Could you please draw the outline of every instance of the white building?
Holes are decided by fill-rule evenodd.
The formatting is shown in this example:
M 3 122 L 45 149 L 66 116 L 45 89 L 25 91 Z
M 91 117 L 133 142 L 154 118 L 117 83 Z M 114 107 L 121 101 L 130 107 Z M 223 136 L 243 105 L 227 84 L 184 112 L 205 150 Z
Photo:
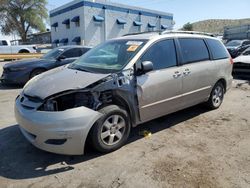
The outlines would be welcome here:
M 69 3 L 50 11 L 51 35 L 53 43 L 58 45 L 77 44 L 92 46 L 94 46 L 108 39 L 114 38 L 126 34 L 154 30 L 172 29 L 173 25 L 173 14 L 124 5 L 115 3 L 105 2 L 100 0 L 96 1 L 84 0 L 75 0 Z

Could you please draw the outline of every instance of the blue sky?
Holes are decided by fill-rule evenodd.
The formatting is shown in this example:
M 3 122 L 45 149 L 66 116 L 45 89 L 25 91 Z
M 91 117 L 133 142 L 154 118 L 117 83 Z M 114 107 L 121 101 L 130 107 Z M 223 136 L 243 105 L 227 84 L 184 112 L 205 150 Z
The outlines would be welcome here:
M 110 1 L 120 3 L 151 9 L 173 13 L 175 22 L 176 22 L 175 29 L 181 28 L 185 23 L 189 22 L 193 22 L 208 19 L 231 19 L 250 18 L 250 0 L 237 0 L 239 1 L 233 0 L 128 0 L 124 1 L 114 0 Z M 66 3 L 71 2 L 71 0 L 48 0 L 47 8 L 50 10 L 60 6 Z M 0 38 L 2 38 L 1 35 L 0 33 Z
M 173 13 L 176 24 L 175 28 L 180 28 L 184 24 L 188 22 L 193 22 L 208 19 L 231 19 L 250 18 L 250 0 L 237 0 L 239 1 L 233 0 L 128 0 L 124 1 L 114 0 L 110 1 L 120 3 L 136 6 L 168 12 Z M 48 9 L 52 9 L 69 2 L 72 0 L 48 0 Z

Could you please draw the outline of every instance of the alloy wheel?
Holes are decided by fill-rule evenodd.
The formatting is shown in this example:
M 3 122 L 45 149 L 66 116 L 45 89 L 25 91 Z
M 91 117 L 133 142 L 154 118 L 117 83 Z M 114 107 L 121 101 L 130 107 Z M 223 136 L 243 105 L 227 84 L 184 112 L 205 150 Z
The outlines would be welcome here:
M 119 115 L 115 114 L 117 115 L 112 115 L 107 118 L 104 122 L 101 129 L 101 139 L 104 144 L 111 146 L 116 144 L 123 138 L 125 131 L 126 123 L 124 119 L 121 115 Z
M 222 104 L 223 96 L 223 92 L 224 92 L 222 87 L 219 85 L 214 89 L 214 91 L 212 97 L 212 101 L 214 106 L 216 107 L 220 106 L 221 102 Z

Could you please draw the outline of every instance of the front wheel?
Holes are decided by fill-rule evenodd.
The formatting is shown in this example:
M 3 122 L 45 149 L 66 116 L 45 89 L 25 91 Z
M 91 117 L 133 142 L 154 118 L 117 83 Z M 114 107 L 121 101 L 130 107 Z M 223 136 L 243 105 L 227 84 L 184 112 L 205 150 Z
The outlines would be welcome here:
M 217 82 L 219 83 L 216 83 L 210 95 L 210 97 L 208 101 L 207 102 L 207 106 L 212 109 L 216 109 L 219 108 L 223 101 L 224 97 L 224 87 L 222 83 L 221 82 Z
M 106 153 L 109 152 L 116 150 L 123 146 L 126 142 L 128 138 L 130 131 L 130 119 L 128 113 L 122 108 L 116 105 L 109 105 L 99 110 L 100 113 L 104 114 L 95 124 L 93 128 L 91 129 L 90 136 L 93 147 L 98 151 Z

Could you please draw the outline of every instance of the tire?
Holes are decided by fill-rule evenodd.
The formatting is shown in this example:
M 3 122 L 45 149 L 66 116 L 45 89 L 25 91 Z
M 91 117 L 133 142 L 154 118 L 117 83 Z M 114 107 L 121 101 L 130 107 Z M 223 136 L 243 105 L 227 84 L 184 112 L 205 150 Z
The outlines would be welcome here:
M 210 96 L 210 97 L 206 104 L 207 104 L 208 107 L 213 110 L 214 109 L 216 109 L 220 107 L 223 101 L 224 97 L 225 90 L 223 84 L 221 82 L 217 82 L 213 88 L 211 93 Z
M 95 123 L 90 132 L 90 139 L 91 143 L 95 150 L 100 151 L 98 152 L 106 153 L 111 152 L 118 149 L 124 145 L 128 139 L 131 127 L 130 124 L 130 119 L 128 114 L 127 111 L 120 107 L 116 105 L 109 105 L 99 110 L 99 112 L 105 114 Z
M 17 53 L 31 53 L 27 50 L 23 49 L 24 50 L 21 50 Z
M 31 72 L 30 77 L 30 79 L 46 71 L 47 70 L 41 69 L 35 69 Z

